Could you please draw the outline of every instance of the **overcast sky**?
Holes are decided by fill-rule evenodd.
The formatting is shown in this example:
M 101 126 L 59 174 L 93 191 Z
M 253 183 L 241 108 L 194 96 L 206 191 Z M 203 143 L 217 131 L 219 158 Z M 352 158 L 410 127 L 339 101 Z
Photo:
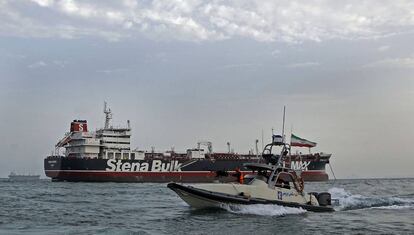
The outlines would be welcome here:
M 110 1 L 43 0 L 24 1 L 0 0 L 0 177 L 6 177 L 11 171 L 43 174 L 43 158 L 52 151 L 56 143 L 68 130 L 72 119 L 87 119 L 91 130 L 104 125 L 103 102 L 107 100 L 114 113 L 113 124 L 124 125 L 129 118 L 133 129 L 132 145 L 148 151 L 153 145 L 159 151 L 169 150 L 173 145 L 178 152 L 195 146 L 198 140 L 211 140 L 216 151 L 225 151 L 228 140 L 236 152 L 244 153 L 253 148 L 255 139 L 260 139 L 264 129 L 265 141 L 270 141 L 271 127 L 280 132 L 283 106 L 287 106 L 287 131 L 319 143 L 315 150 L 334 154 L 330 160 L 338 178 L 379 177 L 414 177 L 414 117 L 414 1 L 325 1 L 321 0 L 293 1 L 255 0 L 241 1 L 149 1 L 118 0 Z

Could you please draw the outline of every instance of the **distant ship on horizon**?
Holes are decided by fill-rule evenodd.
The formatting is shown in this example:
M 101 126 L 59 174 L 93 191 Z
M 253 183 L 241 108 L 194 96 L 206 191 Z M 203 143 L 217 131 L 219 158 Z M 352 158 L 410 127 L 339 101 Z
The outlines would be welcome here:
M 10 181 L 35 181 L 40 179 L 40 175 L 22 174 L 17 174 L 13 172 L 11 172 L 8 177 Z

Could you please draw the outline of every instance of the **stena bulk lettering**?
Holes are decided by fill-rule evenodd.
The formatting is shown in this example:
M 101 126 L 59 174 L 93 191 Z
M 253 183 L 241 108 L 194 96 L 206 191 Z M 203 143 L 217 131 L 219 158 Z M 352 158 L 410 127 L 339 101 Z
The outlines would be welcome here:
M 181 166 L 182 164 L 177 161 L 174 160 L 170 162 L 166 163 L 164 163 L 160 160 L 154 160 L 151 162 L 122 162 L 122 160 L 111 159 L 107 159 L 107 168 L 105 168 L 106 171 L 125 172 L 149 172 L 147 171 L 156 172 L 182 171 L 181 170 Z

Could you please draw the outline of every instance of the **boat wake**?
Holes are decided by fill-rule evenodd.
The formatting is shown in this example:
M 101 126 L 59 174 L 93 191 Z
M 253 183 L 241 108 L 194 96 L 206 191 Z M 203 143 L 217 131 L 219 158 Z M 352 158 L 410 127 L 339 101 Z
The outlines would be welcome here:
M 301 214 L 306 213 L 306 210 L 299 208 L 293 208 L 276 205 L 254 204 L 256 205 L 230 205 L 224 204 L 220 206 L 226 210 L 232 213 L 239 214 L 264 215 L 262 216 L 277 216 L 277 217 L 289 215 L 294 214 Z
M 370 197 L 357 194 L 352 194 L 344 189 L 342 188 L 332 188 L 328 191 L 331 193 L 333 200 L 338 200 L 340 205 L 335 205 L 335 210 L 340 211 L 348 210 L 365 209 L 369 208 L 376 209 L 387 209 L 394 210 L 405 209 L 409 209 L 414 208 L 414 199 L 402 198 L 393 196 L 387 197 L 376 197 L 374 196 Z

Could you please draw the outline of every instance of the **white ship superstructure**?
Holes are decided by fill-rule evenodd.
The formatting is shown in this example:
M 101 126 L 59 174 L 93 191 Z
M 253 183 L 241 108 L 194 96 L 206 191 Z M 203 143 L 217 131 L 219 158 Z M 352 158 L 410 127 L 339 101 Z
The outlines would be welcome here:
M 105 114 L 105 127 L 94 132 L 89 132 L 88 129 L 86 120 L 74 120 L 71 124 L 70 132 L 66 134 L 64 138 L 59 141 L 55 146 L 58 152 L 59 148 L 65 147 L 65 157 L 74 158 L 91 158 L 110 159 L 137 160 L 144 159 L 145 155 L 144 151 L 131 150 L 130 144 L 131 130 L 129 119 L 126 127 L 114 127 L 109 125 L 112 118 L 112 112 L 105 104 L 104 112 Z

